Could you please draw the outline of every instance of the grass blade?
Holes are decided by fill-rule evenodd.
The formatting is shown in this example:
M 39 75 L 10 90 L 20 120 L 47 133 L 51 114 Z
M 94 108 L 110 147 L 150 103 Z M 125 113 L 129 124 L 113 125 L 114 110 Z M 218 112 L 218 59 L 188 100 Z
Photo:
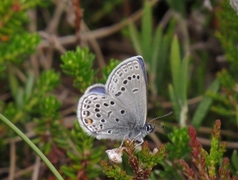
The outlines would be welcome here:
M 195 126 L 193 127 L 198 128 L 201 124 L 208 111 L 210 106 L 212 103 L 212 98 L 208 96 L 204 96 L 203 100 L 200 103 L 194 115 L 191 124 L 192 122 L 192 126 Z M 208 91 L 214 92 L 214 93 L 218 91 L 220 84 L 218 79 L 215 79 L 212 83 L 208 88 Z

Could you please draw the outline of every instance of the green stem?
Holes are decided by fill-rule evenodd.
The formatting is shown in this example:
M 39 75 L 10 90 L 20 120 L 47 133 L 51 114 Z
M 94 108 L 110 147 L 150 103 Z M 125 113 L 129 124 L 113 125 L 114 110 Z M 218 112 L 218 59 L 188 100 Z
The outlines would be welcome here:
M 55 168 L 47 158 L 33 142 L 32 144 L 32 141 L 23 133 L 12 123 L 4 116 L 0 113 L 0 119 L 9 127 L 18 135 L 32 148 L 35 152 L 45 163 L 52 172 L 56 177 L 57 179 L 62 180 L 64 179 L 62 177 Z

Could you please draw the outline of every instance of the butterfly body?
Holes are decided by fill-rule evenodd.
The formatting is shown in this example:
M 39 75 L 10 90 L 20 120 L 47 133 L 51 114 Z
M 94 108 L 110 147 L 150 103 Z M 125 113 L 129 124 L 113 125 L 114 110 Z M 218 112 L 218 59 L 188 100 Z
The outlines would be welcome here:
M 128 139 L 136 142 L 140 145 L 143 141 L 143 138 L 154 130 L 154 127 L 146 122 L 147 110 L 147 81 L 145 67 L 143 59 L 141 56 L 135 56 L 124 61 L 114 68 L 114 69 L 109 76 L 105 85 L 101 84 L 95 84 L 91 86 L 85 91 L 84 95 L 80 98 L 77 113 L 78 120 L 83 130 L 90 135 L 95 137 L 98 139 L 108 139 L 123 140 Z

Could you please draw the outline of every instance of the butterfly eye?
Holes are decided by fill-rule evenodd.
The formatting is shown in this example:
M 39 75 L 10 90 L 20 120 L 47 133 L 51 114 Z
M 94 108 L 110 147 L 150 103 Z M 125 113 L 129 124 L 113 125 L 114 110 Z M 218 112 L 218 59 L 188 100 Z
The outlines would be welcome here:
M 151 132 L 153 132 L 155 128 L 150 124 L 147 124 L 146 127 L 146 131 L 150 133 Z

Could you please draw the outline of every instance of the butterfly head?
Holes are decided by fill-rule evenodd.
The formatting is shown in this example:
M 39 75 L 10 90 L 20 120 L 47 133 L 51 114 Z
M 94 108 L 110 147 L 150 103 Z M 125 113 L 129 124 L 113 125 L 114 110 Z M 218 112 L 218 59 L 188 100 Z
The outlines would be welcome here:
M 151 133 L 155 131 L 155 126 L 152 126 L 154 125 L 147 123 L 149 124 L 146 124 L 145 128 L 146 126 L 146 130 L 147 134 Z

